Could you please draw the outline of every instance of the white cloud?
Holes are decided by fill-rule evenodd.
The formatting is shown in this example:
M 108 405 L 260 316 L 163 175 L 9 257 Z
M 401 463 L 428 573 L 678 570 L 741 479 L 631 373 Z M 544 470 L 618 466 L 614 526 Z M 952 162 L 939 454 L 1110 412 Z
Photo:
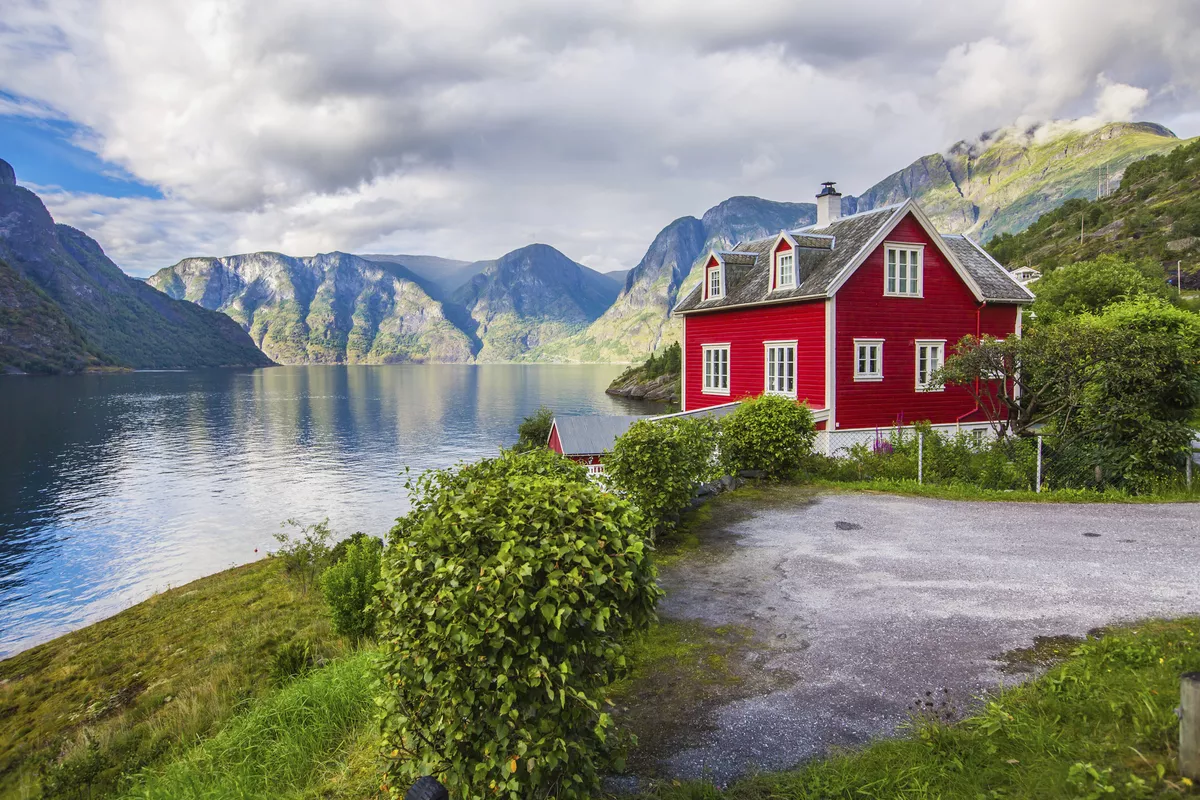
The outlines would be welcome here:
M 56 192 L 45 198 L 56 216 L 95 235 L 118 263 L 140 274 L 190 255 L 268 248 L 301 254 L 324 250 L 432 252 L 457 258 L 489 258 L 530 241 L 544 241 L 599 269 L 631 267 L 661 226 L 736 193 L 804 201 L 830 176 L 855 193 L 922 154 L 1015 120 L 1086 116 L 1107 121 L 1133 115 L 1185 119 L 1200 87 L 1200 5 L 1184 0 L 1084 2 L 1080 0 L 893 1 L 853 0 L 806 5 L 803 14 L 788 0 L 743 4 L 713 0 L 633 2 L 526 0 L 498 3 L 481 0 L 298 0 L 286 3 L 257 0 L 8 0 L 0 30 L 0 90 L 11 96 L 0 113 L 61 115 L 86 128 L 81 144 L 163 192 L 164 199 L 119 199 Z

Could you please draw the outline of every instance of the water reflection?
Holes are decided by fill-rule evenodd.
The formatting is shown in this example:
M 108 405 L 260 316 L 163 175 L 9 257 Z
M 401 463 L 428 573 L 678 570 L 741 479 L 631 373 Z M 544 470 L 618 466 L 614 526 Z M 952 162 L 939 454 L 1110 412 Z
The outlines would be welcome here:
M 485 455 L 514 440 L 517 421 L 543 403 L 562 413 L 652 413 L 661 409 L 607 397 L 602 390 L 620 368 L 603 366 L 491 365 L 399 366 L 383 367 L 284 367 L 255 370 L 4 379 L 0 386 L 0 655 L 6 655 L 120 610 L 153 592 L 257 557 L 273 544 L 271 536 L 286 517 L 312 521 L 328 516 L 336 531 L 384 533 L 406 508 L 401 474 L 405 466 L 421 469 Z

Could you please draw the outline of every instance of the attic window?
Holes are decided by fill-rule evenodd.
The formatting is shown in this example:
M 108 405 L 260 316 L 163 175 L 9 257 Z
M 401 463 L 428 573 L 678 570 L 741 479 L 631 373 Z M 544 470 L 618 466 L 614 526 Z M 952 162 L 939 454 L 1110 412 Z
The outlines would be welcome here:
M 722 271 L 719 265 L 708 268 L 708 299 L 723 297 Z
M 776 276 L 775 285 L 777 289 L 794 288 L 796 284 L 796 279 L 794 257 L 793 251 L 784 251 L 776 254 Z
M 897 244 L 888 244 L 885 248 L 885 296 L 921 297 L 923 293 L 923 246 L 914 244 L 901 245 Z

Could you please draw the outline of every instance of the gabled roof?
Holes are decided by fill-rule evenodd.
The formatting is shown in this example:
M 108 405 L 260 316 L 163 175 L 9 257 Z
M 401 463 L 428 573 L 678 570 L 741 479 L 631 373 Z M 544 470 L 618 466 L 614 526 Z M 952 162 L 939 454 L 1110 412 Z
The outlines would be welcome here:
M 723 296 L 704 300 L 698 285 L 675 306 L 674 313 L 697 312 L 728 307 L 763 304 L 832 296 L 906 214 L 912 213 L 941 244 L 947 259 L 978 299 L 993 302 L 1030 302 L 1033 296 L 972 241 L 964 236 L 944 236 L 937 233 L 919 206 L 911 199 L 900 203 L 841 218 L 820 229 L 811 226 L 787 233 L 796 244 L 796 263 L 800 283 L 794 289 L 770 291 L 771 259 L 779 235 L 735 245 L 737 254 L 752 253 L 757 257 L 752 265 L 744 266 L 740 257 L 731 270 L 730 253 L 712 253 L 726 264 L 726 290 Z

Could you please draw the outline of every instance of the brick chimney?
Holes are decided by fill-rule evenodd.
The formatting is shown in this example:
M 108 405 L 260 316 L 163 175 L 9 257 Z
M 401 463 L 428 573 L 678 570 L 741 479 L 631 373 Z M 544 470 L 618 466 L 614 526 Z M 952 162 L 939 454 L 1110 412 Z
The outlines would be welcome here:
M 823 188 L 816 198 L 817 212 L 816 228 L 823 228 L 841 217 L 841 199 L 842 195 L 835 190 L 833 180 L 822 183 Z

